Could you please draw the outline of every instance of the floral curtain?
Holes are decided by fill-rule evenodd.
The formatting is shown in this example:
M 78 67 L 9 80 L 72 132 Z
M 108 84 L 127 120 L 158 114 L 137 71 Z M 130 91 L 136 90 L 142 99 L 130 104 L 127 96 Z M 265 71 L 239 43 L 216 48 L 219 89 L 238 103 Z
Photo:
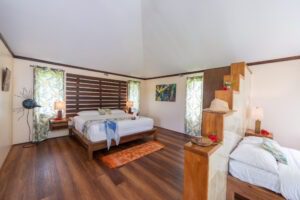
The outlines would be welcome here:
M 56 114 L 54 108 L 54 103 L 57 101 L 64 101 L 64 71 L 62 70 L 53 69 L 35 66 L 34 71 L 34 98 L 41 107 L 34 109 L 34 120 L 33 124 L 34 128 L 34 134 L 33 141 L 38 142 L 43 140 L 47 138 L 49 129 L 49 119 L 54 117 Z
M 128 101 L 133 101 L 133 107 L 134 111 L 139 111 L 140 99 L 140 82 L 138 81 L 129 81 L 128 84 Z
M 199 76 L 189 77 L 187 78 L 186 91 L 186 104 L 185 125 L 185 133 L 194 136 L 199 136 L 201 132 L 202 112 L 202 104 L 203 98 L 202 100 L 203 90 L 203 77 L 204 76 L 200 75 Z

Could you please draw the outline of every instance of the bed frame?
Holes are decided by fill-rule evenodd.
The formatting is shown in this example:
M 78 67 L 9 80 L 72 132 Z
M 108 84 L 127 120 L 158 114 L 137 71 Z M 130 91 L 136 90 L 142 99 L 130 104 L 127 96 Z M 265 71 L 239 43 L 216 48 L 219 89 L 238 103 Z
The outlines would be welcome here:
M 228 175 L 227 180 L 227 195 L 226 199 L 229 200 L 241 199 L 246 200 L 244 199 L 255 200 L 283 200 L 285 199 L 282 195 L 278 194 L 266 189 L 247 183 L 240 180 L 230 175 Z
M 72 135 L 87 149 L 88 155 L 88 159 L 91 160 L 93 159 L 93 152 L 99 150 L 106 148 L 107 148 L 107 141 L 93 142 L 84 137 L 85 136 L 74 128 L 70 128 L 69 131 L 69 135 L 72 136 Z M 147 131 L 139 132 L 126 136 L 121 137 L 120 140 L 120 144 L 121 144 L 139 139 L 141 139 L 147 136 L 149 136 L 153 135 L 153 139 L 156 140 L 157 138 L 157 129 L 155 128 L 152 129 Z M 115 146 L 116 145 L 114 141 L 113 140 L 111 146 Z

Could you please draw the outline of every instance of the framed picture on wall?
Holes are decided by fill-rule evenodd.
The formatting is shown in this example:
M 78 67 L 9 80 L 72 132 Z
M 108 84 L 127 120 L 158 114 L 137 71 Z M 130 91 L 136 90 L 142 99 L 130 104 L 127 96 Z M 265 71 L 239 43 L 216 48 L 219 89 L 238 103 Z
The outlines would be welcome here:
M 9 91 L 10 87 L 11 71 L 7 68 L 6 68 L 2 70 L 2 91 Z
M 175 102 L 176 100 L 176 84 L 163 84 L 161 85 L 156 85 L 156 101 L 164 101 Z

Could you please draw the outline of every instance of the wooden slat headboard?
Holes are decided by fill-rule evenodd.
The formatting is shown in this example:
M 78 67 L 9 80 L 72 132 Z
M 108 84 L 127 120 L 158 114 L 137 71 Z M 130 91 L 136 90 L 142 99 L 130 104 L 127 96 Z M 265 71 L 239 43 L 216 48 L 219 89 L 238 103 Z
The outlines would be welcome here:
M 69 117 L 75 116 L 79 111 L 90 110 L 96 110 L 99 108 L 124 109 L 126 105 L 127 97 L 127 82 L 123 81 L 108 79 L 86 76 L 67 73 L 66 76 L 66 116 Z

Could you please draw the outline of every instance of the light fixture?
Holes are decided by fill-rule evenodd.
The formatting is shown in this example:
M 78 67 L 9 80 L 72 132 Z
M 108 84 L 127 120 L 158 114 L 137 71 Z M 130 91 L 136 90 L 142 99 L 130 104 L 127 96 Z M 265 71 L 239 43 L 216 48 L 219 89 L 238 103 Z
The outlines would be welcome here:
M 130 113 L 132 112 L 131 109 L 133 106 L 133 101 L 128 101 L 126 102 L 127 112 Z
M 65 106 L 65 102 L 63 101 L 56 101 L 54 107 L 55 110 L 57 110 L 57 115 L 56 119 L 62 119 L 62 110 L 64 110 L 66 105 Z
M 260 107 L 256 107 L 252 109 L 251 114 L 252 117 L 255 121 L 255 133 L 260 133 L 261 131 L 261 122 L 264 116 L 263 111 L 264 110 Z

